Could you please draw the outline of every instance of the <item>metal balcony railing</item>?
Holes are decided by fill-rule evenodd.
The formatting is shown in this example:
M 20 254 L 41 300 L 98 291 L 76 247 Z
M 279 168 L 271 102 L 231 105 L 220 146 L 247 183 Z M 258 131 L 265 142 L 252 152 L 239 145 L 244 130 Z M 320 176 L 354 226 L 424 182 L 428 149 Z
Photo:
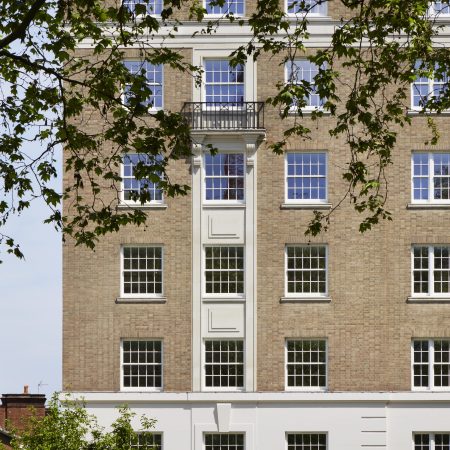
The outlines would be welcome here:
M 264 102 L 246 102 L 238 103 L 234 102 L 230 103 L 224 102 L 186 102 L 182 108 L 181 112 L 187 120 L 192 130 L 257 130 L 264 129 Z

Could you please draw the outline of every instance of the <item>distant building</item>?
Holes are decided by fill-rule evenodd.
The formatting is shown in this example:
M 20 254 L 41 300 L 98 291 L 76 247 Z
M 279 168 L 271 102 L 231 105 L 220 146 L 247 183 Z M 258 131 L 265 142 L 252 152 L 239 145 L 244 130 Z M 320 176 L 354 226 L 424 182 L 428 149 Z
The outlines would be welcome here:
M 12 436 L 7 429 L 8 426 L 20 430 L 24 429 L 27 425 L 28 419 L 34 415 L 38 417 L 44 417 L 45 413 L 45 406 L 46 398 L 44 394 L 30 394 L 28 391 L 28 386 L 24 386 L 24 392 L 21 394 L 3 394 L 0 398 L 1 402 L 0 409 L 0 443 L 8 448 L 12 438 Z

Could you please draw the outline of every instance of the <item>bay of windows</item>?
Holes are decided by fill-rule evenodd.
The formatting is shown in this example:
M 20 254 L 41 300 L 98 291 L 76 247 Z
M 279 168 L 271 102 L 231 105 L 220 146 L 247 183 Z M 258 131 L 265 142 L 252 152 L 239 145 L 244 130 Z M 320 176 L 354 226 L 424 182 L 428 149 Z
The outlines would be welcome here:
M 294 203 L 297 202 L 325 202 L 327 199 L 327 182 L 326 153 L 322 153 L 316 152 L 312 153 L 304 152 L 288 152 L 286 156 L 286 201 Z
M 232 68 L 228 59 L 205 59 L 204 64 L 205 90 L 205 101 L 209 103 L 225 103 L 231 106 L 241 105 L 244 101 L 245 97 L 244 74 L 244 67 L 241 63 Z
M 417 245 L 412 248 L 413 269 L 412 270 L 412 289 L 413 295 L 444 296 L 448 296 L 450 292 L 450 247 L 438 245 Z
M 447 390 L 450 389 L 450 340 L 446 339 L 420 339 L 412 341 L 413 379 L 413 388 L 423 390 L 443 389 Z
M 122 62 L 132 75 L 141 75 L 145 77 L 146 81 L 146 85 L 151 92 L 146 98 L 143 92 L 136 93 L 132 91 L 132 85 L 126 85 L 124 91 L 126 105 L 130 103 L 131 98 L 138 94 L 144 96 L 141 103 L 155 110 L 163 108 L 163 65 L 154 65 L 147 61 L 127 60 Z
M 426 203 L 446 203 L 450 202 L 450 153 L 436 152 L 431 153 L 415 152 L 412 155 L 412 182 L 413 202 Z

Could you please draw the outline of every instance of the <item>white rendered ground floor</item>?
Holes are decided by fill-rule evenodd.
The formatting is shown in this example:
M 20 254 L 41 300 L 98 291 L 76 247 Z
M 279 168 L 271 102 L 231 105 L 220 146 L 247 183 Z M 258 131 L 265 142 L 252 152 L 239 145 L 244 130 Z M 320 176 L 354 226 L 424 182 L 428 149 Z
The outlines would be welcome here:
M 326 433 L 327 450 L 383 449 L 396 450 L 414 450 L 418 446 L 414 444 L 415 434 L 429 434 L 431 438 L 430 450 L 442 448 L 434 442 L 434 435 L 450 432 L 450 393 L 429 392 L 373 393 L 201 393 L 83 393 L 70 393 L 77 398 L 84 398 L 88 411 L 96 415 L 100 424 L 107 427 L 117 416 L 117 407 L 126 404 L 135 412 L 157 420 L 155 432 L 161 433 L 162 450 L 205 450 L 205 436 L 214 433 L 233 433 L 244 435 L 245 450 L 286 450 L 288 434 Z M 140 426 L 136 419 L 136 430 Z

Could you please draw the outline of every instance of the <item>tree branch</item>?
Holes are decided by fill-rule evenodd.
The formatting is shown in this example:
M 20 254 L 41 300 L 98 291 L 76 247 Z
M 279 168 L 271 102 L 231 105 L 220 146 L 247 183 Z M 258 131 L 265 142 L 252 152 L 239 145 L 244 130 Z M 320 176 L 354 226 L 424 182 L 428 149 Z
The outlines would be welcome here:
M 29 10 L 25 15 L 21 23 L 7 36 L 0 40 L 0 50 L 6 47 L 17 39 L 19 39 L 23 37 L 31 23 L 34 19 L 40 8 L 44 5 L 46 0 L 36 0 Z

